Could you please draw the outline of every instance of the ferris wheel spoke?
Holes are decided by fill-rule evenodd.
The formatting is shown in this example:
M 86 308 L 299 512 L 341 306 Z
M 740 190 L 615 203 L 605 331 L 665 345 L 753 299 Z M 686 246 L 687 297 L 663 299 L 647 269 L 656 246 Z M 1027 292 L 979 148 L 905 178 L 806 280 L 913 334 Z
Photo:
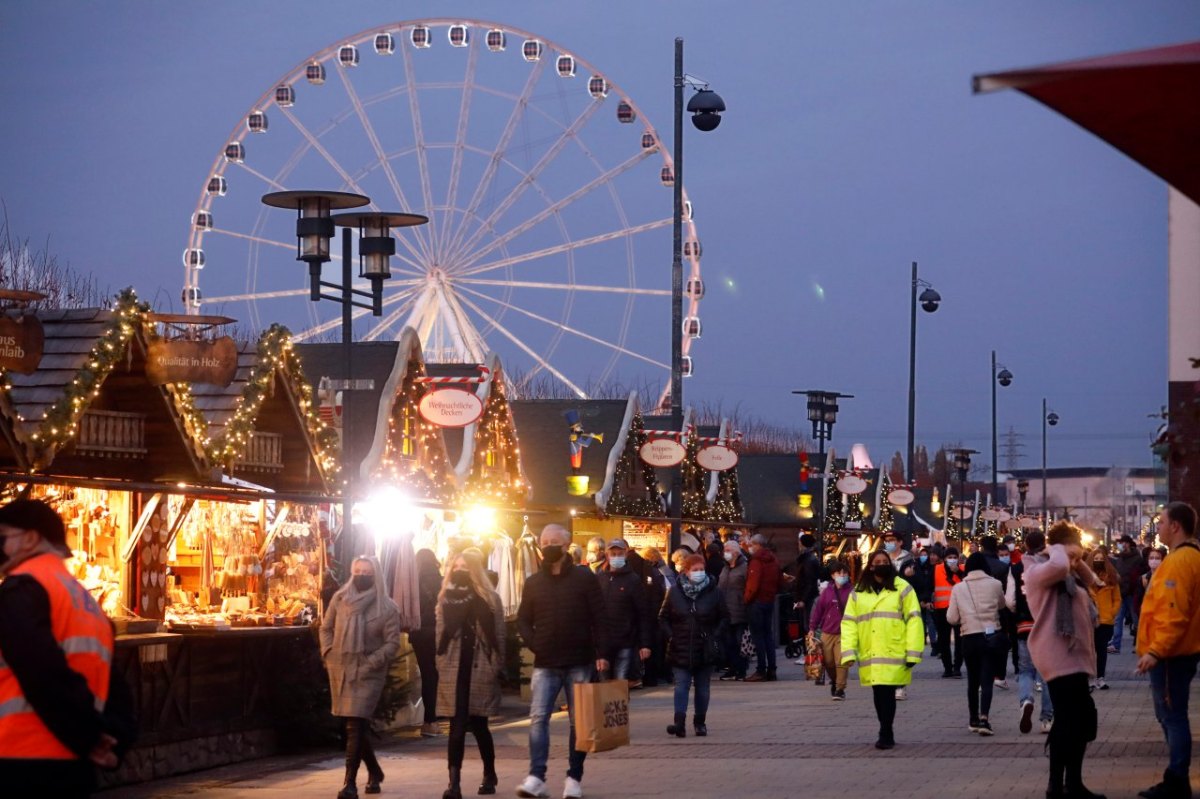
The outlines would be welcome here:
M 431 209 L 434 204 L 430 178 L 428 161 L 421 117 L 421 112 L 411 51 L 411 47 L 401 47 L 404 62 L 407 85 L 410 115 L 417 152 L 422 193 L 426 209 Z M 435 255 L 432 250 L 433 244 L 437 239 L 437 219 L 430 213 L 427 236 L 429 243 L 427 255 L 431 261 Z
M 342 325 L 342 319 L 340 315 L 294 335 L 293 339 L 299 343 L 330 331 Z M 355 307 L 351 315 L 353 320 L 357 320 L 371 313 L 371 309 Z M 383 303 L 385 307 L 402 299 L 403 292 L 384 298 Z
M 401 296 L 392 295 L 396 299 L 388 298 L 392 303 L 402 298 L 407 298 L 399 307 L 385 316 L 364 336 L 362 340 L 373 341 L 380 339 L 387 330 L 391 328 L 401 316 L 415 304 L 419 291 L 418 289 L 413 288 L 402 292 L 397 292 Z
M 566 291 L 613 293 L 627 295 L 662 296 L 670 297 L 672 291 L 667 289 L 654 289 L 617 286 L 606 286 L 543 282 L 503 280 L 498 280 L 474 278 L 457 278 L 452 282 L 456 285 L 461 284 L 519 288 L 533 288 Z
M 616 352 L 642 361 L 660 368 L 667 369 L 668 365 L 632 350 L 597 337 L 563 323 L 535 313 L 489 295 L 463 287 L 462 290 L 470 294 L 490 301 L 505 308 L 556 328 L 561 331 L 608 348 Z
M 454 221 L 452 215 L 456 202 L 464 155 L 472 100 L 480 45 L 478 37 L 471 39 L 462 91 L 461 103 L 446 201 L 447 211 L 437 249 L 438 255 L 444 259 Z
M 534 65 L 529 74 L 520 95 L 516 98 L 504 129 L 490 158 L 483 174 L 473 193 L 465 214 L 461 218 L 447 252 L 457 252 L 468 231 L 468 222 L 475 217 L 482 202 L 491 186 L 500 165 L 503 160 L 520 121 L 524 118 L 535 88 L 545 69 L 549 59 L 539 59 Z
M 632 168 L 651 155 L 651 151 L 641 150 L 631 158 L 602 174 L 580 188 L 543 209 L 529 219 L 506 232 L 472 253 L 460 262 L 456 262 L 455 269 L 462 269 L 478 261 L 483 256 L 533 228 L 599 187 L 608 183 L 620 175 Z
M 346 68 L 338 69 L 338 74 L 357 115 L 359 120 L 392 189 L 401 206 L 400 210 L 407 212 L 411 207 L 395 174 L 390 161 L 386 156 L 370 119 L 353 85 L 350 80 Z M 420 244 L 427 257 L 430 253 L 421 233 L 414 229 L 413 234 Z
M 273 188 L 280 191 L 287 190 L 286 187 L 274 180 L 249 166 L 244 161 L 236 164 L 238 168 L 256 177 Z
M 539 366 L 552 374 L 570 388 L 581 399 L 587 399 L 586 393 L 532 348 L 472 301 L 465 297 L 460 297 L 461 302 L 470 308 L 535 361 Z
M 671 225 L 672 218 L 662 220 L 629 227 L 531 252 L 522 254 L 476 266 L 456 274 L 454 278 L 459 279 L 494 270 L 605 242 Z
M 591 118 L 603 104 L 598 102 L 593 102 L 566 128 L 555 142 L 529 171 L 518 185 L 501 201 L 484 222 L 459 249 L 455 256 L 464 252 L 470 252 L 484 234 L 486 229 L 494 225 L 537 179 L 540 175 L 557 157 L 569 142 L 576 138 L 579 131 Z
M 267 292 L 262 292 L 214 297 L 204 297 L 202 301 L 206 304 L 213 304 L 244 301 L 252 301 L 264 299 L 271 299 L 309 295 L 309 288 L 300 288 Z
M 286 249 L 295 252 L 297 246 L 295 242 L 283 242 L 258 236 L 220 228 L 213 228 L 207 231 L 210 234 L 215 234 L 233 237 L 247 240 L 270 246 Z

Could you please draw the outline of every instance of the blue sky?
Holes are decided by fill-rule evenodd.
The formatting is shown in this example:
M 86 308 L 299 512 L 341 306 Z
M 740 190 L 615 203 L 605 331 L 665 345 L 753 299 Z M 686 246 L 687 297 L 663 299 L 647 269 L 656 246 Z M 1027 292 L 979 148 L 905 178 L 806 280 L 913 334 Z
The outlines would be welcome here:
M 686 383 L 686 402 L 718 403 L 780 423 L 803 422 L 804 407 L 792 388 L 824 388 L 850 393 L 834 435 L 842 448 L 862 440 L 879 461 L 905 446 L 909 264 L 914 259 L 945 299 L 941 311 L 919 318 L 918 440 L 931 446 L 958 440 L 983 451 L 990 447 L 989 351 L 995 349 L 1016 380 L 1000 393 L 999 424 L 1024 434 L 1026 467 L 1039 463 L 1041 397 L 1063 417 L 1051 436 L 1051 465 L 1149 464 L 1147 442 L 1166 387 L 1166 188 L 1162 182 L 1089 134 L 1018 93 L 971 96 L 971 75 L 1200 38 L 1195 2 L 629 2 L 238 2 L 18 2 L 0 8 L 0 192 L 12 229 L 113 288 L 131 284 L 161 307 L 178 306 L 189 218 L 221 146 L 256 99 L 309 55 L 369 27 L 429 17 L 485 19 L 534 32 L 591 62 L 633 99 L 656 129 L 670 131 L 672 38 L 687 39 L 687 70 L 713 83 L 730 108 L 716 133 L 687 132 L 685 184 L 696 207 L 708 293 L 700 309 L 705 332 L 694 348 L 697 375 Z M 658 358 L 668 357 L 666 304 L 637 308 L 631 343 Z M 649 180 L 621 186 L 622 198 L 650 219 L 669 214 L 670 192 Z M 638 254 L 639 282 L 669 286 L 669 248 Z M 619 155 L 614 124 L 596 133 L 600 158 Z M 611 313 L 598 302 L 577 308 L 572 320 Z M 298 269 L 283 252 L 263 268 Z M 443 33 L 429 60 L 448 58 Z

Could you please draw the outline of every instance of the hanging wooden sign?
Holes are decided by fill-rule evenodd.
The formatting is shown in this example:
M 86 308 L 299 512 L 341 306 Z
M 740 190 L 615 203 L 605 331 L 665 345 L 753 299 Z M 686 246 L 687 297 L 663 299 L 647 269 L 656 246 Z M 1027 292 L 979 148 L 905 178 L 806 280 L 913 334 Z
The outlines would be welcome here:
M 1011 514 L 1004 510 L 999 508 L 990 508 L 983 510 L 980 514 L 980 518 L 986 521 L 1001 522 L 1007 521 L 1011 519 Z
M 905 488 L 897 488 L 890 491 L 886 499 L 893 505 L 900 506 L 906 506 L 910 504 L 914 501 L 915 497 L 914 493 L 910 490 Z
M 461 388 L 440 388 L 430 392 L 421 399 L 418 408 L 420 415 L 428 422 L 440 427 L 461 428 L 476 422 L 482 417 L 484 410 L 483 401 L 472 392 Z
M 738 454 L 728 447 L 721 445 L 710 445 L 700 449 L 697 454 L 697 463 L 703 468 L 710 471 L 725 471 L 737 465 L 738 461 Z
M 31 374 L 36 371 L 43 355 L 44 341 L 44 332 L 40 320 L 32 315 L 27 314 L 14 317 L 6 315 L 0 316 L 0 369 L 26 374 Z
M 640 447 L 639 454 L 642 460 L 649 465 L 663 468 L 672 467 L 682 462 L 686 455 L 686 450 L 679 442 L 666 438 L 658 438 L 649 440 Z
M 169 383 L 194 383 L 227 386 L 233 382 L 238 366 L 238 353 L 236 344 L 230 336 L 223 336 L 211 341 L 179 339 L 159 339 L 151 342 L 148 347 L 146 367 L 146 377 L 152 385 L 161 385 Z
M 852 473 L 847 473 L 836 481 L 836 486 L 842 493 L 850 495 L 856 495 L 861 493 L 866 489 L 867 483 L 862 477 Z

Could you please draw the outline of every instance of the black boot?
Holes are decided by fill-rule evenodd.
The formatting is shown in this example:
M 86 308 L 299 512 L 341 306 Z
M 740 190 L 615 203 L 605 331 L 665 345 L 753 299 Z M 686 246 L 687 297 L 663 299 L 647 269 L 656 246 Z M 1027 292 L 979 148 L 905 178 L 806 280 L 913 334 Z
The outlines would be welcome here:
M 495 771 L 494 762 L 490 764 L 485 763 L 483 780 L 478 790 L 478 795 L 491 795 L 495 794 L 498 783 L 498 777 Z
M 381 783 L 384 779 L 384 773 L 377 759 L 373 750 L 369 745 L 364 745 L 362 759 L 367 769 L 367 780 L 364 794 L 381 794 Z
M 686 738 L 686 713 L 676 713 L 674 716 L 674 723 L 666 728 L 669 735 L 673 735 L 679 738 Z
M 707 736 L 706 717 L 704 716 L 696 715 L 694 718 L 694 732 L 697 737 L 703 737 Z
M 765 681 L 777 681 L 777 673 L 775 668 L 768 668 L 765 678 Z
M 346 721 L 346 752 L 344 785 L 337 795 L 337 799 L 357 799 L 358 795 L 356 784 L 357 776 L 361 761 L 361 748 L 362 744 L 359 720 L 353 718 Z
M 449 769 L 449 787 L 444 791 L 442 799 L 462 799 L 461 786 L 461 767 L 450 766 Z

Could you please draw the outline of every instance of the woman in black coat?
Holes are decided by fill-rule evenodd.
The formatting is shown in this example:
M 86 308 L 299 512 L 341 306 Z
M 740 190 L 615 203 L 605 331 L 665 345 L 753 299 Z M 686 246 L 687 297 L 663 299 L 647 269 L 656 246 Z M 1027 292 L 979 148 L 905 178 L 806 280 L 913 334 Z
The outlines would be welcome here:
M 669 638 L 667 659 L 674 673 L 674 723 L 667 728 L 668 733 L 681 738 L 686 737 L 686 716 L 689 688 L 695 685 L 694 733 L 699 737 L 707 735 L 706 719 L 709 702 L 712 670 L 720 659 L 719 642 L 729 618 L 716 581 L 706 572 L 704 556 L 693 554 L 684 559 L 677 583 L 668 593 L 659 614 L 659 621 Z
M 435 661 L 436 643 L 436 609 L 442 585 L 442 577 L 436 555 L 430 549 L 421 549 L 416 553 L 421 624 L 419 629 L 410 632 L 409 637 L 416 656 L 420 675 L 424 717 L 421 735 L 428 737 L 438 734 L 437 715 L 438 672 Z

